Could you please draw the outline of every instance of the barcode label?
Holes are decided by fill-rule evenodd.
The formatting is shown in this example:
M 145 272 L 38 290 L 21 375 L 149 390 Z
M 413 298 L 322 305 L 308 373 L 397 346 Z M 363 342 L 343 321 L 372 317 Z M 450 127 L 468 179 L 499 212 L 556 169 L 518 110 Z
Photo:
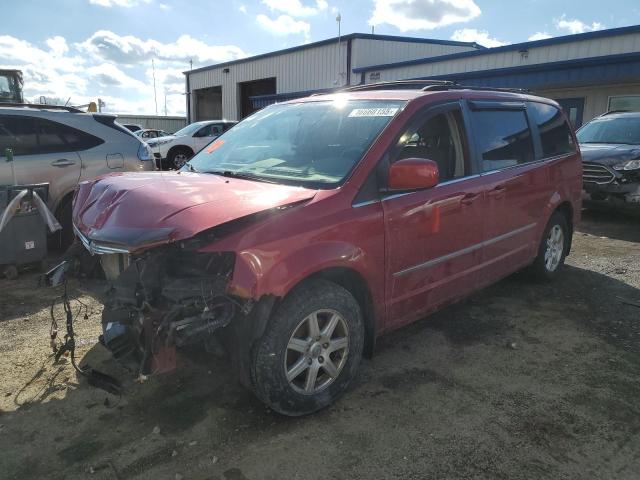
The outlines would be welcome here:
M 389 108 L 365 108 L 355 109 L 350 112 L 348 116 L 351 117 L 390 117 L 395 115 L 398 110 L 398 107 L 393 107 Z

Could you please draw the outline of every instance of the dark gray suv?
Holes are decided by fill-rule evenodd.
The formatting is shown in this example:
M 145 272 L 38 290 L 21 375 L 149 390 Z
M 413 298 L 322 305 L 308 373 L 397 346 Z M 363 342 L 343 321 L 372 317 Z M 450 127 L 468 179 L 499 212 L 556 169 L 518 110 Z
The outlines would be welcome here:
M 610 205 L 622 208 L 631 208 L 640 209 L 640 112 L 609 112 L 585 124 L 577 133 L 583 160 L 583 183 L 586 205 Z

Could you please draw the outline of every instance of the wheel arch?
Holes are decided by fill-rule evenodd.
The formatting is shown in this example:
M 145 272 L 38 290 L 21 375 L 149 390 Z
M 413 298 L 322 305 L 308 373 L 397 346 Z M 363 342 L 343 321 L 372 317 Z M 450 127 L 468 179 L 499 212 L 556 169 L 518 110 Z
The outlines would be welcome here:
M 187 145 L 182 144 L 178 145 L 175 145 L 171 147 L 167 153 L 167 157 L 169 157 L 177 150 L 186 150 L 190 151 L 192 155 L 195 153 L 193 149 L 189 146 Z
M 565 200 L 558 205 L 553 212 L 553 213 L 557 212 L 562 214 L 566 219 L 569 230 L 569 237 L 567 243 L 567 256 L 570 252 L 572 243 L 572 239 L 574 231 L 574 212 L 573 207 L 570 202 Z
M 376 332 L 376 324 L 375 311 L 371 292 L 365 278 L 356 270 L 346 267 L 330 267 L 318 271 L 308 276 L 299 282 L 296 286 L 317 279 L 323 279 L 339 285 L 349 292 L 356 300 L 361 308 L 365 330 L 365 334 L 364 355 L 370 358 L 373 354 L 375 346 Z

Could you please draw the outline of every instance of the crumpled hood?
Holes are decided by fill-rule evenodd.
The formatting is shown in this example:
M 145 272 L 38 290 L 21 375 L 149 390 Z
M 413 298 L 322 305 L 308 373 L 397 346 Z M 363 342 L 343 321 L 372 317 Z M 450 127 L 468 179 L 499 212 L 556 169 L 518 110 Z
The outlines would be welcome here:
M 606 144 L 580 144 L 580 148 L 583 162 L 595 163 L 608 166 L 612 166 L 630 160 L 640 158 L 640 147 L 636 145 Z
M 202 231 L 242 217 L 270 209 L 313 198 L 317 191 L 303 188 L 222 177 L 217 175 L 185 172 L 149 173 L 114 173 L 79 185 L 73 208 L 73 220 L 75 227 L 91 240 L 126 246 L 131 250 L 189 238 Z

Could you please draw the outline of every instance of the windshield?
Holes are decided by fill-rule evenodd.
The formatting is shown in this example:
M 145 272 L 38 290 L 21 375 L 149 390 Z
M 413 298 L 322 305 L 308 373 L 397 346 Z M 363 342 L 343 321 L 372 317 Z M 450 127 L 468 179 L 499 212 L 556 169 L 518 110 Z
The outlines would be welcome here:
M 577 133 L 578 143 L 603 143 L 640 145 L 640 117 L 603 117 L 592 121 L 581 128 Z
M 341 183 L 355 166 L 378 135 L 405 103 L 396 101 L 349 101 L 338 98 L 337 100 L 274 105 L 266 108 L 239 123 L 202 150 L 189 162 L 191 169 L 196 171 L 244 176 L 282 183 L 302 185 L 312 188 L 332 188 Z
M 176 136 L 189 136 L 191 135 L 204 126 L 206 124 L 202 123 L 198 122 L 199 123 L 193 123 L 179 130 L 172 135 Z

